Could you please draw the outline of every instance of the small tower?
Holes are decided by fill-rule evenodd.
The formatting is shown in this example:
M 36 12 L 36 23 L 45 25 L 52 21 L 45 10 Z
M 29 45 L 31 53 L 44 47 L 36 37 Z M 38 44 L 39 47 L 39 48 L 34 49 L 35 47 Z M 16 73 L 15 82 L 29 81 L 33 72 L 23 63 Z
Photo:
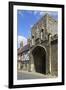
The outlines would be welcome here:
M 21 41 L 20 44 L 20 48 L 23 47 L 23 41 Z
M 27 40 L 27 44 L 30 44 L 31 41 L 29 37 Z

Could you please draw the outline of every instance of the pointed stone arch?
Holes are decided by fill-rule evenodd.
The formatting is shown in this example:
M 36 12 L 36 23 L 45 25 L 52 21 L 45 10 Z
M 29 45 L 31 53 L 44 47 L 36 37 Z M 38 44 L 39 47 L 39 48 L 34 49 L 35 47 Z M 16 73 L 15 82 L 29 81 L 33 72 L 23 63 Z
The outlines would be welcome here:
M 47 51 L 45 47 L 41 45 L 37 45 L 31 50 L 33 57 L 34 63 L 35 71 L 39 73 L 46 74 L 46 65 L 47 55 Z

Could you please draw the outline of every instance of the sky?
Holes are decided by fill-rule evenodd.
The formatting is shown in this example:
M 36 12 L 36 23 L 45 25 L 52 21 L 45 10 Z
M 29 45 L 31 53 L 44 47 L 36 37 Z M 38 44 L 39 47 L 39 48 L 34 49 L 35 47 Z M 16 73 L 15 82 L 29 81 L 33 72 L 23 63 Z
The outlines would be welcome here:
M 20 45 L 20 42 L 23 41 L 23 44 L 26 45 L 27 43 L 27 38 L 30 37 L 31 37 L 31 29 L 34 24 L 43 16 L 47 13 L 55 19 L 57 20 L 58 18 L 58 13 L 53 11 L 54 12 L 50 11 L 48 12 L 44 11 L 40 11 L 30 10 L 17 10 L 17 30 L 18 28 L 17 32 L 18 40 L 18 45 L 17 45 L 19 49 Z

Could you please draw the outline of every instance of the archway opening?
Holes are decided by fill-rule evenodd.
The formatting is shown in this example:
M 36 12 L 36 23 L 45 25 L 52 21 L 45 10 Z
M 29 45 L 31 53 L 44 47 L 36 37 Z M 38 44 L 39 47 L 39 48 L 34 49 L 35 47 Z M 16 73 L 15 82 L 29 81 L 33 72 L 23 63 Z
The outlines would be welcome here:
M 46 74 L 46 52 L 44 48 L 40 46 L 36 46 L 33 50 L 32 53 L 34 61 L 35 71 L 39 73 Z

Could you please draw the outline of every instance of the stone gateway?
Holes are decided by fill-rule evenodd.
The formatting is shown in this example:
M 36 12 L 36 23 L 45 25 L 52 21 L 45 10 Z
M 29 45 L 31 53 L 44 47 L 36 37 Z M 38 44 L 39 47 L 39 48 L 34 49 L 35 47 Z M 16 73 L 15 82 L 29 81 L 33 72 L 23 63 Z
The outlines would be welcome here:
M 39 20 L 32 28 L 32 37 L 31 42 L 32 40 L 30 51 L 31 51 L 30 55 L 31 53 L 31 67 L 32 65 L 31 70 L 34 71 L 44 74 L 49 74 L 56 75 L 57 77 L 58 73 L 58 36 L 57 31 L 58 33 L 58 26 L 57 28 L 58 21 L 54 19 L 50 16 L 47 14 Z

